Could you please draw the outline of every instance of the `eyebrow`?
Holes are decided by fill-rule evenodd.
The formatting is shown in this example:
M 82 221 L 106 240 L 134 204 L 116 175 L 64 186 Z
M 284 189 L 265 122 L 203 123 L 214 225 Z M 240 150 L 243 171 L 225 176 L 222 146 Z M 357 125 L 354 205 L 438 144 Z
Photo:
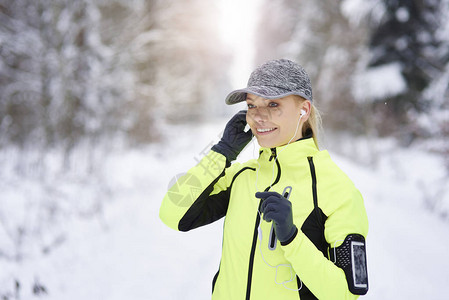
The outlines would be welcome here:
M 281 100 L 279 99 L 270 99 L 262 98 L 263 100 L 267 102 L 268 101 L 272 101 Z M 256 101 L 256 99 L 254 99 L 247 95 L 245 100 Z

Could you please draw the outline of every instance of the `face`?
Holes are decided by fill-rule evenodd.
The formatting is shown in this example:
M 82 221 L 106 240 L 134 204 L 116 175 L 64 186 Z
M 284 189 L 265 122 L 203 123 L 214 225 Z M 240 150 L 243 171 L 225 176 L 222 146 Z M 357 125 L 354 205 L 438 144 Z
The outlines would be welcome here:
M 286 145 L 289 141 L 293 142 L 302 137 L 302 126 L 307 119 L 310 109 L 310 101 L 299 101 L 297 97 L 292 95 L 278 99 L 270 100 L 251 94 L 247 94 L 246 100 L 248 108 L 246 120 L 258 142 L 261 147 L 276 147 Z M 305 110 L 306 114 L 300 119 L 301 109 Z

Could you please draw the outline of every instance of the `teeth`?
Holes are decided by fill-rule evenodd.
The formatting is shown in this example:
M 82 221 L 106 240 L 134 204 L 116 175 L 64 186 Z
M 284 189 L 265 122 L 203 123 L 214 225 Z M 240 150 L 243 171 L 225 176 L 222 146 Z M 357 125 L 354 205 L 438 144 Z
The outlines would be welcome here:
M 277 128 L 272 128 L 262 129 L 258 128 L 257 131 L 260 132 L 265 132 L 272 131 L 273 130 Z

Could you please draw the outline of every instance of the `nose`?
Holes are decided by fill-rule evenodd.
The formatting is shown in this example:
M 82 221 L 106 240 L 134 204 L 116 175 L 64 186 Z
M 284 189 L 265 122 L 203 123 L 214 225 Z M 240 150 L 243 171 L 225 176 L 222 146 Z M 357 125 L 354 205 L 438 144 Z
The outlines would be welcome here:
M 270 120 L 270 116 L 269 111 L 267 107 L 256 107 L 248 110 L 248 114 L 255 122 L 259 123 L 263 123 L 269 120 Z

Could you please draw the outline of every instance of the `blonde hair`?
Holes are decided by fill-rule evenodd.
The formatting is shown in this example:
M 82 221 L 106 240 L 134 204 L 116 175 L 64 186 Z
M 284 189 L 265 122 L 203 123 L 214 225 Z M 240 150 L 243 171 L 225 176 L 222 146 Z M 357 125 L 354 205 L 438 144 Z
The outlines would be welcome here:
M 313 140 L 318 149 L 319 147 L 319 135 L 322 130 L 322 120 L 321 115 L 319 111 L 316 106 L 312 103 L 311 104 L 311 108 L 310 112 L 309 117 L 302 127 L 302 136 L 304 137 L 310 134 L 312 134 Z M 299 96 L 295 98 L 298 99 L 298 103 L 301 104 L 305 101 L 309 101 Z

